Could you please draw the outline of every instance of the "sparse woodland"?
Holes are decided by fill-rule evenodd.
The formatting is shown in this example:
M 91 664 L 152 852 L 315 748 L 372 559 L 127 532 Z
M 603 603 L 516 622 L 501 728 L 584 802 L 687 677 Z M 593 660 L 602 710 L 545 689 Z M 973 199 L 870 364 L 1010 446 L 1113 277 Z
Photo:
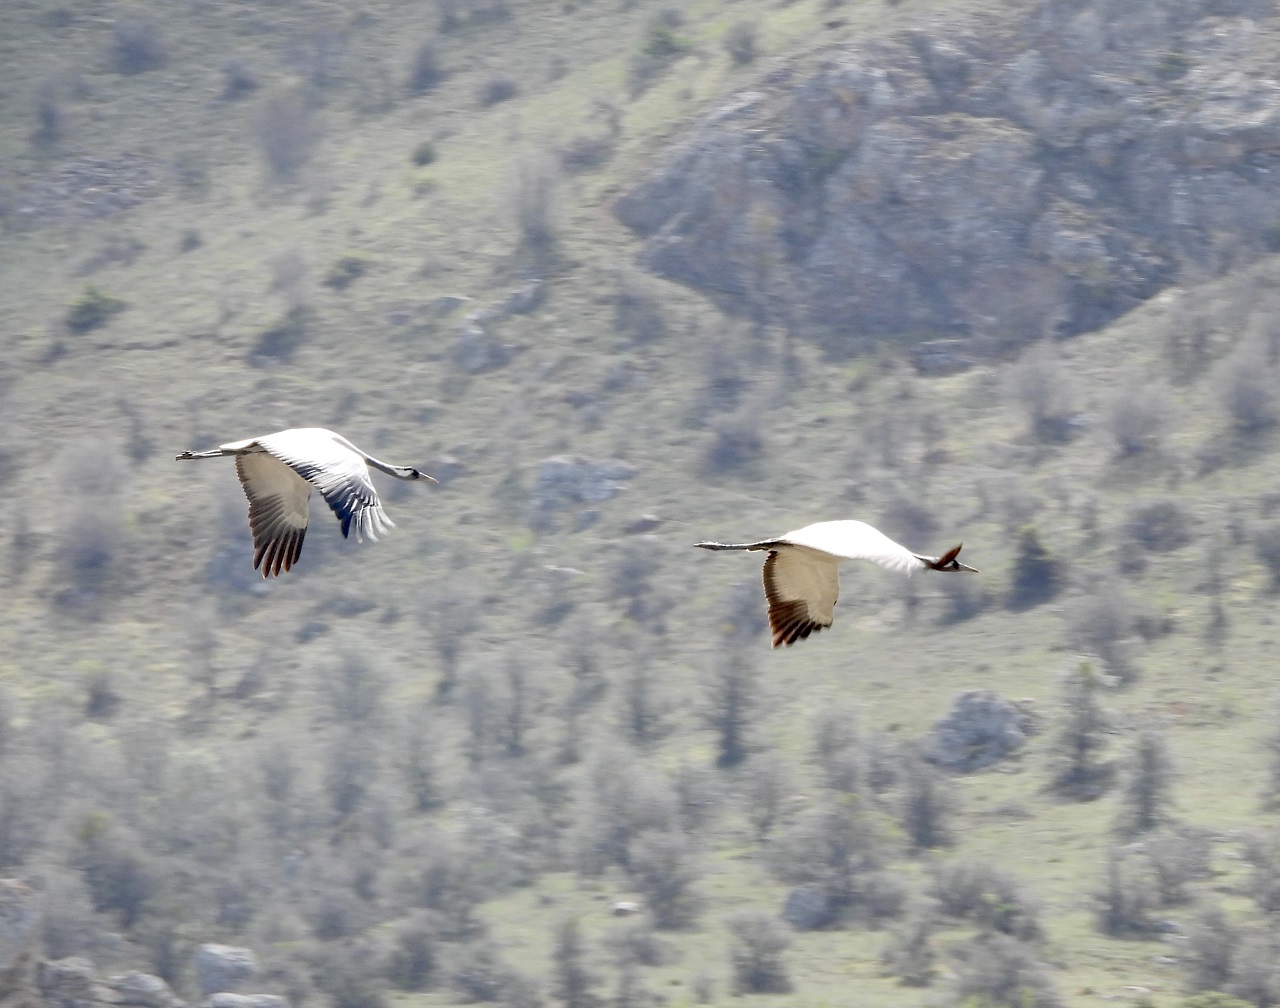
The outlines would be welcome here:
M 69 0 L 0 5 L 0 419 L 0 479 L 9 508 L 0 539 L 0 876 L 0 894 L 38 912 L 0 921 L 0 1002 L 60 1005 L 56 976 L 149 974 L 174 995 L 196 1005 L 212 992 L 196 951 L 208 943 L 251 949 L 258 966 L 236 989 L 302 1006 L 834 1006 L 1267 1008 L 1280 1003 L 1280 324 L 1280 105 L 1275 98 L 1280 16 L 1268 2 L 780 2 L 302 0 L 293 4 Z M 378 484 L 397 527 L 376 545 L 345 542 L 318 501 L 300 565 L 271 582 L 252 570 L 245 503 L 229 460 L 176 465 L 173 454 L 293 426 L 324 426 L 439 477 L 439 487 Z M 904 578 L 848 564 L 836 625 L 789 650 L 769 650 L 757 556 L 701 554 L 696 540 L 741 541 L 845 516 L 867 520 L 923 553 L 963 544 L 980 575 Z

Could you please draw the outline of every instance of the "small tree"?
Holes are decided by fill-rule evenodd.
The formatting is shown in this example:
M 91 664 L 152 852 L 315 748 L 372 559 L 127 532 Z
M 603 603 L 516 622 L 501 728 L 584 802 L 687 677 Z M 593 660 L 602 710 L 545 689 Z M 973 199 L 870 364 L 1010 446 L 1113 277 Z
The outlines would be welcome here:
M 728 922 L 728 927 L 733 937 L 731 952 L 734 994 L 787 993 L 793 990 L 784 955 L 790 944 L 790 937 L 776 919 L 764 912 L 750 912 L 739 915 Z
M 1187 929 L 1187 955 L 1185 959 L 1188 986 L 1195 991 L 1222 991 L 1228 986 L 1232 972 L 1232 961 L 1240 936 L 1237 928 L 1222 908 L 1216 904 L 1208 904 L 1200 909 Z
M 632 881 L 638 891 L 643 895 L 656 927 L 663 929 L 681 928 L 691 924 L 698 914 L 700 900 L 695 887 L 701 873 L 691 843 L 683 833 L 647 831 L 632 844 L 629 857 Z
M 746 759 L 749 749 L 748 736 L 757 693 L 755 663 L 741 647 L 730 647 L 720 652 L 705 681 L 705 702 L 703 715 L 706 723 L 716 734 L 717 742 L 716 764 L 720 767 L 735 767 Z
M 743 770 L 742 779 L 743 802 L 745 814 L 755 830 L 757 839 L 762 840 L 766 839 L 782 817 L 786 803 L 795 790 L 790 769 L 778 756 L 776 752 L 771 751 L 752 758 Z
M 1155 887 L 1149 874 L 1137 860 L 1112 850 L 1107 853 L 1105 884 L 1096 896 L 1097 927 L 1100 931 L 1113 937 L 1128 937 L 1149 934 L 1154 928 L 1154 912 L 1156 905 Z
M 932 940 L 938 926 L 936 906 L 930 902 L 926 902 L 907 915 L 900 925 L 891 933 L 890 939 L 881 954 L 881 959 L 887 969 L 905 986 L 924 987 L 931 985 L 937 972 L 937 956 Z
M 1102 688 L 1102 679 L 1087 662 L 1082 662 L 1063 678 L 1060 703 L 1062 714 L 1050 743 L 1049 754 L 1050 789 L 1064 796 L 1079 800 L 1091 800 L 1099 796 L 1109 784 L 1113 773 L 1112 765 L 1100 758 L 1106 746 L 1112 718 L 1101 705 L 1098 696 Z
M 546 156 L 526 155 L 515 166 L 512 185 L 515 221 L 520 248 L 540 256 L 548 254 L 557 244 L 560 227 L 560 198 L 561 176 L 558 162 Z
M 1132 659 L 1132 638 L 1136 622 L 1133 604 L 1129 595 L 1117 581 L 1103 579 L 1089 595 L 1072 599 L 1065 609 L 1064 639 L 1069 647 L 1098 659 L 1107 673 L 1126 683 L 1137 679 L 1139 672 Z
M 579 922 L 576 917 L 569 917 L 561 922 L 556 932 L 552 955 L 553 963 L 551 993 L 566 1008 L 594 1008 L 602 1002 L 596 991 L 598 977 L 587 967 L 587 950 L 581 934 Z
M 956 798 L 939 771 L 916 752 L 911 752 L 905 757 L 900 775 L 899 817 L 903 827 L 913 847 L 918 850 L 931 849 L 948 845 L 954 839 L 950 821 L 955 808 Z
M 1012 579 L 1007 604 L 1010 609 L 1019 610 L 1031 608 L 1051 599 L 1060 591 L 1064 579 L 1061 563 L 1044 544 L 1036 527 L 1028 524 L 1019 531 Z
M 1065 366 L 1049 344 L 1041 342 L 1025 352 L 1019 361 L 1010 371 L 1010 392 L 1026 411 L 1030 432 L 1035 439 L 1048 442 L 1059 442 L 1068 440 L 1073 432 L 1072 419 L 1076 411 L 1071 380 Z
M 1120 833 L 1130 836 L 1148 832 L 1167 822 L 1172 801 L 1171 790 L 1173 771 L 1173 764 L 1163 726 L 1153 722 L 1142 727 L 1135 739 L 1128 761 L 1128 769 L 1120 800 L 1121 806 L 1116 827 Z
M 1131 377 L 1120 388 L 1108 406 L 1106 420 L 1107 429 L 1115 441 L 1119 458 L 1123 460 L 1155 449 L 1167 426 L 1169 393 L 1168 388 L 1140 378 Z
M 1253 538 L 1255 554 L 1266 570 L 1270 579 L 1268 588 L 1273 593 L 1280 593 L 1280 522 L 1273 521 L 1260 526 L 1254 531 Z

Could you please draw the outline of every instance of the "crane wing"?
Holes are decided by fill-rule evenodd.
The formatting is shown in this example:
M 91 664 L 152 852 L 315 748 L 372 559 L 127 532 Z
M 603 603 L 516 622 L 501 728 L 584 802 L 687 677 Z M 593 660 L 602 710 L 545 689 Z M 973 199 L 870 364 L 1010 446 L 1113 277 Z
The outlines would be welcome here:
M 819 551 L 836 558 L 868 560 L 888 569 L 909 574 L 926 566 L 920 558 L 870 525 L 857 520 L 840 520 L 813 524 L 779 537 L 779 541 Z
M 367 537 L 372 540 L 394 525 L 384 510 L 372 483 L 367 465 L 362 457 L 334 440 L 327 432 L 298 430 L 258 439 L 259 445 L 319 491 L 340 521 L 344 538 L 354 528 L 358 542 Z
M 308 504 L 311 491 L 311 485 L 287 465 L 266 453 L 236 455 L 237 472 L 249 503 L 249 522 L 254 544 L 254 567 L 261 570 L 264 578 L 288 570 L 299 558 L 308 523 Z
M 769 554 L 764 565 L 763 578 L 772 634 L 772 646 L 790 645 L 832 625 L 839 590 L 838 573 L 839 559 L 779 542 Z

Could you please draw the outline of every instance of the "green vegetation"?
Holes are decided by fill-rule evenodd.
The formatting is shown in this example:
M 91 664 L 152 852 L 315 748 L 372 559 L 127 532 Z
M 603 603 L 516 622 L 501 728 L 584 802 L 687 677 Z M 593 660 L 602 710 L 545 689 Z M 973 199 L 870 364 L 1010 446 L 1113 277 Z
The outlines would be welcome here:
M 195 1004 L 190 952 L 205 940 L 251 946 L 263 964 L 257 987 L 308 1004 L 637 1006 L 745 1003 L 770 1008 L 1132 1004 L 1223 1008 L 1275 1003 L 1280 727 L 1275 706 L 1275 601 L 1280 582 L 1274 259 L 1183 280 L 1103 330 L 926 378 L 891 344 L 835 360 L 769 290 L 769 311 L 730 318 L 707 298 L 648 274 L 610 206 L 698 117 L 750 83 L 756 46 L 803 72 L 838 40 L 826 0 L 733 5 L 738 37 L 726 33 L 724 4 L 597 3 L 468 2 L 243 8 L 145 4 L 127 33 L 67 6 L 65 24 L 30 4 L 0 5 L 7 92 L 29 96 L 0 112 L 6 193 L 3 322 L 4 473 L 32 491 L 0 537 L 6 599 L 0 639 L 0 866 L 38 893 L 43 957 L 91 956 L 103 973 L 157 972 Z M 232 462 L 173 463 L 175 452 L 293 425 L 334 426 L 379 455 L 451 476 L 429 490 L 375 477 L 398 527 L 378 544 L 343 542 L 319 500 L 300 566 L 277 582 L 257 577 Z M 836 625 L 789 650 L 768 650 L 757 558 L 690 550 L 697 538 L 746 539 L 831 517 L 863 517 L 931 554 L 960 541 L 981 573 L 962 585 L 847 566 Z M 982 772 L 948 776 L 922 759 L 920 742 L 960 691 L 982 687 L 1025 704 L 1038 728 L 1013 756 Z M 545 506 L 544 459 L 566 456 L 627 463 L 617 488 L 575 483 Z M 947 17 L 938 5 L 842 5 L 840 38 Z M 480 331 L 481 367 L 467 369 L 456 350 L 466 325 Z M 499 76 L 518 86 L 492 107 L 476 98 Z M 51 65 L 86 68 L 49 86 Z

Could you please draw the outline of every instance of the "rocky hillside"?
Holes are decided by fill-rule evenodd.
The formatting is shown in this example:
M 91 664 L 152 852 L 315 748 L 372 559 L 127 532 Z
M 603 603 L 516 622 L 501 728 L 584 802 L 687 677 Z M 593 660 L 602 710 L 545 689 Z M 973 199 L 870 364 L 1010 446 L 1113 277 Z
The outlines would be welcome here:
M 824 333 L 829 344 L 851 352 L 880 337 L 958 333 L 1012 343 L 1096 329 L 1178 279 L 1209 275 L 1280 248 L 1280 90 L 1273 59 L 1280 27 L 1273 2 L 1055 1 L 979 17 L 945 17 L 903 31 L 833 47 L 816 60 L 781 67 L 709 115 L 666 162 L 618 201 L 618 218 L 646 239 L 641 261 L 656 272 L 704 291 L 737 313 L 799 319 Z

